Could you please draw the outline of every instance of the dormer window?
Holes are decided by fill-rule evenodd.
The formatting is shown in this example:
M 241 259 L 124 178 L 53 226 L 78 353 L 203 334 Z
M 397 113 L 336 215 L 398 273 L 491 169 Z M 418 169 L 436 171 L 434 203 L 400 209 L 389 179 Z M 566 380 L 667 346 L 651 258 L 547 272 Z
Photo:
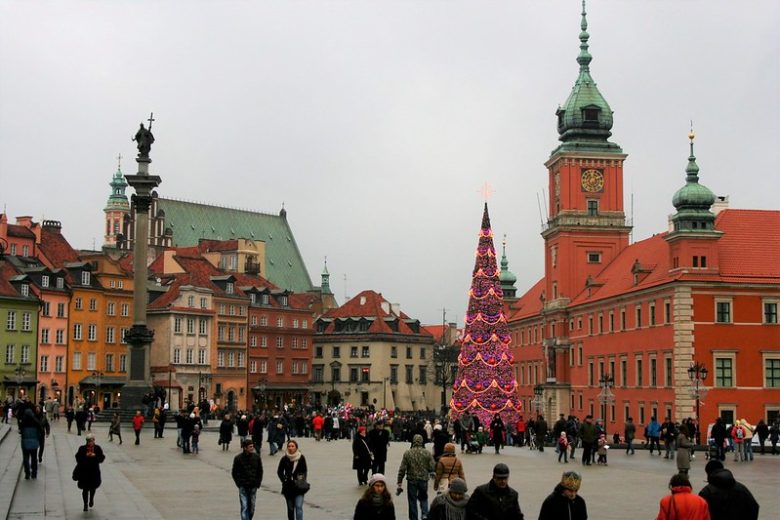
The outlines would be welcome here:
M 269 303 L 269 296 L 268 294 L 265 294 L 261 295 L 261 303 L 264 305 L 268 305 Z
M 84 285 L 90 285 L 91 279 L 91 273 L 88 271 L 82 271 L 81 276 L 81 284 Z
M 59 289 L 63 289 L 64 287 L 64 279 L 60 277 L 59 276 L 56 280 L 56 287 Z
M 20 290 L 21 288 L 21 295 L 25 297 L 29 296 L 29 285 L 27 284 L 22 284 Z
M 281 306 L 287 306 L 288 304 L 288 296 L 286 295 L 281 295 L 279 298 L 279 302 Z
M 50 279 L 48 275 L 43 275 L 41 279 L 41 286 L 44 288 L 48 288 L 49 286 Z
M 586 122 L 598 122 L 599 110 L 598 108 L 591 107 L 583 109 L 583 120 Z
M 255 304 L 256 302 L 256 294 L 254 293 L 250 293 L 250 300 L 251 304 Z
M 226 285 L 226 293 L 229 294 L 234 294 L 234 284 L 231 282 L 227 282 Z

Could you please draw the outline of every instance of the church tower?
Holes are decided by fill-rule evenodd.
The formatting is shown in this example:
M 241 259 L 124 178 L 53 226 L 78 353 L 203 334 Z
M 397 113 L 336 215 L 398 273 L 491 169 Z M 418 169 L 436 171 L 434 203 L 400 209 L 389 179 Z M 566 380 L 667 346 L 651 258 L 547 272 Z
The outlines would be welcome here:
M 117 236 L 123 233 L 123 226 L 125 217 L 130 214 L 130 206 L 125 192 L 128 185 L 121 171 L 121 156 L 119 154 L 117 171 L 114 174 L 110 183 L 111 189 L 111 193 L 104 209 L 105 217 L 105 225 L 104 248 L 117 248 Z
M 548 220 L 542 235 L 545 240 L 545 264 L 546 284 L 544 297 L 546 308 L 563 309 L 571 299 L 584 290 L 588 282 L 596 278 L 599 272 L 627 246 L 631 228 L 626 222 L 623 201 L 623 161 L 627 157 L 619 146 L 609 140 L 613 123 L 613 113 L 590 74 L 591 55 L 589 50 L 585 4 L 583 0 L 581 17 L 580 50 L 577 60 L 579 64 L 579 75 L 567 100 L 556 112 L 560 144 L 552 153 L 545 165 L 548 169 L 549 212 Z

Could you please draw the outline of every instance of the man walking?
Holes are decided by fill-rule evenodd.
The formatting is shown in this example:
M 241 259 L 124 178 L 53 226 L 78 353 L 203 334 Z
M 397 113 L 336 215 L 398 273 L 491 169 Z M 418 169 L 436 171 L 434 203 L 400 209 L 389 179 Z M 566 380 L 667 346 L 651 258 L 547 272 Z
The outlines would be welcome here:
M 636 433 L 636 427 L 633 421 L 633 417 L 628 417 L 624 430 L 624 437 L 627 444 L 626 450 L 626 454 L 630 453 L 632 455 L 635 453 L 633 443 Z
M 374 425 L 374 429 L 368 434 L 368 445 L 370 450 L 373 455 L 372 468 L 372 474 L 380 473 L 385 475 L 385 465 L 387 458 L 388 448 L 390 440 L 388 431 L 384 427 L 382 420 L 377 420 Z
M 254 445 L 251 439 L 245 439 L 242 443 L 242 451 L 234 458 L 231 475 L 239 491 L 240 507 L 240 514 L 241 520 L 251 520 L 254 514 L 255 508 L 257 490 L 261 485 L 263 474 L 263 469 L 260 456 L 254 450 Z
M 706 464 L 705 469 L 708 484 L 698 494 L 708 503 L 711 520 L 732 520 L 738 518 L 742 520 L 757 520 L 759 511 L 759 505 L 747 487 L 735 480 L 731 472 L 723 467 L 722 461 L 713 459 Z
M 509 469 L 506 464 L 500 463 L 493 468 L 493 477 L 489 483 L 478 486 L 470 498 L 466 507 L 466 520 L 523 520 L 524 516 L 519 505 L 518 493 L 508 485 Z
M 595 425 L 592 422 L 592 415 L 587 415 L 581 426 L 580 424 L 579 436 L 582 442 L 583 449 L 582 462 L 583 465 L 591 465 L 592 455 L 597 439 L 597 433 Z
M 132 420 L 133 427 L 135 435 L 135 445 L 140 445 L 140 435 L 142 427 L 144 422 L 144 418 L 140 410 L 137 410 L 135 415 Z
M 406 475 L 408 487 L 407 501 L 408 501 L 409 520 L 418 520 L 418 501 L 419 503 L 423 520 L 427 519 L 429 510 L 428 499 L 428 480 L 435 469 L 435 463 L 431 452 L 424 448 L 422 435 L 417 434 L 413 436 L 412 447 L 404 453 L 398 472 L 397 481 L 397 494 L 403 491 L 403 480 Z

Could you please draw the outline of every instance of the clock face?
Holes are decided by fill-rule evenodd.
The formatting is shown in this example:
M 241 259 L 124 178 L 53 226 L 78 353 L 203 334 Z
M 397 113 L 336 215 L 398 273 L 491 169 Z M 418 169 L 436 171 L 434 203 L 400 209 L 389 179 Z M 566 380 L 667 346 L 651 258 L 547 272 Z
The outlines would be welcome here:
M 604 186 L 604 176 L 601 171 L 593 169 L 582 171 L 581 180 L 581 185 L 583 190 L 587 192 L 598 192 L 602 190 Z

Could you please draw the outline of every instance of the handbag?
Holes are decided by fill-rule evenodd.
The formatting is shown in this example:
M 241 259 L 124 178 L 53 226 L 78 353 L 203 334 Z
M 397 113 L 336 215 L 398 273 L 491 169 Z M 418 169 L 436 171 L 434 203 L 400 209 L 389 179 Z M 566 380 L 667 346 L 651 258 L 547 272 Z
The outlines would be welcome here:
M 78 464 L 77 464 L 74 469 L 72 473 L 72 480 L 74 481 L 78 481 L 80 477 L 80 468 Z
M 306 475 L 302 474 L 297 476 L 297 477 L 293 482 L 295 490 L 301 494 L 304 494 L 310 490 L 310 485 L 306 479 Z

